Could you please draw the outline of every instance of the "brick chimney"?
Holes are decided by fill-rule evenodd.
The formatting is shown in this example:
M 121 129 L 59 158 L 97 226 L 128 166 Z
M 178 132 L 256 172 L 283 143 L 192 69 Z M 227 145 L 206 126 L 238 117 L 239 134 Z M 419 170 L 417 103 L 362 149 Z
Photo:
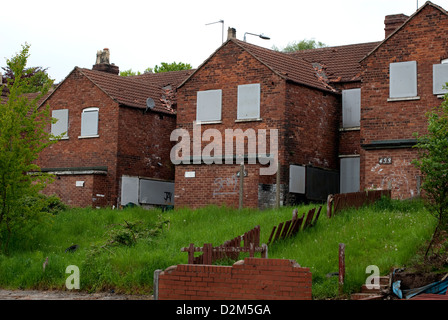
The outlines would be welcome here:
M 234 28 L 230 28 L 229 26 L 228 31 L 228 36 L 227 38 L 228 40 L 232 38 L 236 38 L 236 29 Z
M 92 69 L 98 71 L 106 72 L 118 75 L 119 73 L 119 67 L 114 65 L 115 64 L 110 64 L 110 53 L 108 48 L 105 48 L 105 49 L 97 51 L 96 65 L 93 65 Z
M 385 22 L 384 20 L 385 26 L 385 38 L 386 38 L 405 23 L 408 20 L 409 16 L 402 14 L 397 14 L 393 15 L 389 15 L 385 17 Z

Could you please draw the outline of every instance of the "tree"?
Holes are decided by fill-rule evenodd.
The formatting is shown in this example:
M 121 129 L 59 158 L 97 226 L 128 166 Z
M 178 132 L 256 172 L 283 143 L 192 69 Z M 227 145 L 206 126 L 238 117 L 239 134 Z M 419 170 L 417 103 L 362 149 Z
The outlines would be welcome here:
M 427 134 L 423 135 L 415 134 L 417 138 L 417 143 L 415 147 L 418 149 L 418 158 L 412 162 L 421 172 L 423 176 L 422 189 L 424 192 L 424 197 L 428 210 L 436 217 L 438 222 L 428 247 L 425 254 L 426 257 L 434 242 L 438 237 L 442 231 L 448 231 L 448 94 L 446 94 L 443 103 L 426 114 L 428 119 Z
M 131 69 L 127 69 L 129 70 L 120 71 L 120 76 L 133 76 L 140 75 L 143 74 L 139 71 L 134 71 Z M 148 67 L 149 68 L 145 69 L 143 73 L 152 73 L 153 71 L 153 69 Z
M 47 71 L 48 68 L 43 69 L 42 67 L 25 67 L 21 71 L 21 75 L 23 82 L 23 93 L 31 93 L 38 92 L 41 87 L 49 83 L 53 83 L 53 80 L 48 76 Z M 13 85 L 18 72 L 12 69 L 10 64 L 7 61 L 7 67 L 1 67 L 5 72 L 3 79 L 3 83 L 9 83 L 9 85 Z
M 290 42 L 286 47 L 280 50 L 278 47 L 274 46 L 271 48 L 276 51 L 281 51 L 286 53 L 298 51 L 302 50 L 306 50 L 327 47 L 327 45 L 321 42 L 317 42 L 313 39 L 311 40 L 307 40 L 305 39 L 298 42 L 294 41 L 295 42 Z
M 15 234 L 22 234 L 44 219 L 45 215 L 42 211 L 45 201 L 29 201 L 30 197 L 38 198 L 38 192 L 45 187 L 46 183 L 50 181 L 50 176 L 42 173 L 36 174 L 30 174 L 41 170 L 34 163 L 40 151 L 56 141 L 52 135 L 44 130 L 50 122 L 57 121 L 50 117 L 48 106 L 44 108 L 39 108 L 39 100 L 49 91 L 53 81 L 40 82 L 38 72 L 31 76 L 26 71 L 26 65 L 29 55 L 29 44 L 22 45 L 22 51 L 6 61 L 14 76 L 8 83 L 9 94 L 5 104 L 0 104 L 0 251 L 7 251 L 11 236 Z M 31 85 L 38 93 L 37 97 L 30 98 L 29 91 Z
M 172 71 L 188 70 L 192 69 L 192 66 L 191 65 L 187 63 L 187 64 L 180 62 L 178 63 L 174 62 L 169 64 L 162 61 L 161 66 L 156 65 L 154 68 L 154 73 L 158 73 Z

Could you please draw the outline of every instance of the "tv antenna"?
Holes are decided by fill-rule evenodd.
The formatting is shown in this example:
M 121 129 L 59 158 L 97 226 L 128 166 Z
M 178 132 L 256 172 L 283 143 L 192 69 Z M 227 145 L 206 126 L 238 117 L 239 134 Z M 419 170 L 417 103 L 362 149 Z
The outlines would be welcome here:
M 219 23 L 222 23 L 222 43 L 224 43 L 224 20 L 220 20 L 215 22 L 205 24 L 208 25 Z

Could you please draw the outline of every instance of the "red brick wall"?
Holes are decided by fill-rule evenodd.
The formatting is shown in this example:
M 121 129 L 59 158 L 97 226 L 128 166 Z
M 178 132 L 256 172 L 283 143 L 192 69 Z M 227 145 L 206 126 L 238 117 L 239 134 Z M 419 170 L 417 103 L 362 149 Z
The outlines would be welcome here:
M 121 107 L 82 74 L 76 68 L 57 89 L 47 102 L 51 109 L 69 109 L 69 119 L 68 140 L 62 140 L 44 150 L 40 155 L 38 163 L 42 168 L 66 168 L 107 167 L 107 176 L 95 176 L 95 187 L 85 199 L 80 199 L 76 189 L 72 193 L 72 183 L 63 186 L 63 181 L 74 180 L 62 175 L 57 187 L 50 185 L 45 193 L 57 194 L 67 203 L 74 206 L 116 206 L 120 196 L 120 180 L 122 175 L 140 176 L 166 180 L 174 180 L 174 167 L 170 159 L 170 151 L 173 144 L 168 137 L 175 128 L 175 116 L 162 115 L 151 111 L 146 113 L 136 108 Z M 89 107 L 99 107 L 98 138 L 79 139 L 81 132 L 81 116 L 82 110 Z M 99 197 L 95 194 L 105 195 Z
M 318 167 L 338 169 L 338 127 L 340 119 L 340 97 L 303 86 L 287 82 L 233 42 L 229 42 L 221 48 L 178 90 L 178 104 L 177 127 L 187 129 L 192 140 L 192 124 L 196 119 L 196 102 L 198 91 L 222 89 L 222 124 L 203 124 L 200 128 L 204 131 L 210 128 L 219 130 L 224 139 L 224 129 L 254 129 L 256 133 L 261 129 L 279 129 L 279 160 L 281 167 L 281 183 L 286 190 L 289 182 L 289 164 L 312 164 Z M 193 179 L 188 181 L 184 179 L 185 166 L 178 167 L 176 174 L 176 206 L 188 205 L 190 203 L 195 207 L 212 203 L 234 205 L 238 203 L 238 197 L 214 198 L 210 196 L 215 178 L 230 177 L 222 174 L 229 169 L 215 166 L 195 169 L 202 171 L 201 176 L 208 176 L 207 182 Z M 238 84 L 261 83 L 260 116 L 263 121 L 237 122 L 237 100 Z M 276 184 L 276 175 L 260 176 L 258 182 L 254 180 L 251 189 L 253 200 L 246 202 L 257 206 L 255 198 L 258 188 L 258 183 L 267 184 Z M 239 169 L 231 168 L 232 174 Z M 203 142 L 203 147 L 210 142 Z M 244 152 L 247 154 L 247 145 Z M 268 151 L 270 150 L 268 138 Z
M 71 206 L 84 207 L 91 207 L 104 206 L 109 193 L 108 187 L 106 181 L 108 176 L 102 175 L 95 175 L 89 174 L 87 175 L 60 175 L 56 177 L 53 183 L 48 185 L 42 192 L 47 195 L 51 195 L 55 194 L 60 197 L 64 203 Z M 84 181 L 84 186 L 80 187 L 75 186 L 77 181 Z
M 287 84 L 287 110 L 285 115 L 286 129 L 285 139 L 286 149 L 286 157 L 290 164 L 307 165 L 328 169 L 339 169 L 338 158 L 338 152 L 339 126 L 341 115 L 341 100 L 340 95 L 326 93 L 301 86 L 293 84 Z
M 110 189 L 106 203 L 111 206 L 116 205 L 118 188 L 116 177 L 117 134 L 118 122 L 118 105 L 88 79 L 75 69 L 45 103 L 50 105 L 50 110 L 57 109 L 69 109 L 69 117 L 68 140 L 61 140 L 42 151 L 37 162 L 41 168 L 89 167 L 108 166 L 107 183 Z M 81 116 L 82 110 L 91 107 L 99 107 L 98 138 L 79 139 L 81 132 Z M 56 189 L 56 193 L 75 206 L 84 206 L 88 203 L 86 199 L 80 200 L 71 196 L 69 192 L 64 194 Z M 60 180 L 65 181 L 66 177 Z M 91 201 L 89 205 L 94 205 Z
M 158 179 L 174 181 L 174 166 L 170 159 L 170 152 L 173 145 L 175 144 L 170 141 L 170 134 L 176 127 L 176 120 L 175 116 L 161 114 L 149 111 L 144 114 L 143 110 L 125 107 L 121 107 L 119 111 L 118 153 L 117 155 L 118 161 L 117 175 L 119 179 L 124 175 L 147 177 Z
M 236 175 L 240 169 L 240 165 L 214 165 L 179 165 L 176 167 L 175 200 L 175 204 L 177 208 L 185 207 L 196 208 L 208 205 L 226 205 L 237 209 L 239 205 L 239 190 L 240 180 Z M 244 207 L 258 208 L 258 189 L 260 164 L 249 165 L 245 164 L 245 169 L 248 173 L 248 176 L 244 178 L 244 184 L 243 203 Z M 185 178 L 185 172 L 195 172 L 195 178 Z
M 246 258 L 243 263 L 237 263 L 230 267 L 224 266 L 194 265 L 179 265 L 167 269 L 159 275 L 159 300 L 312 300 L 311 288 L 312 282 L 312 274 L 308 268 L 301 268 L 294 260 L 272 259 Z
M 427 124 L 425 113 L 442 102 L 433 93 L 433 64 L 440 64 L 442 59 L 448 58 L 448 32 L 448 18 L 446 14 L 428 4 L 401 29 L 379 47 L 375 52 L 362 62 L 363 74 L 361 112 L 361 144 L 369 144 L 373 141 L 403 139 L 414 139 L 413 132 L 425 133 Z M 392 180 L 393 197 L 407 198 L 416 193 L 416 172 L 409 161 L 417 155 L 410 149 L 404 149 L 372 151 L 362 149 L 361 154 L 361 189 L 382 185 L 382 179 Z M 417 69 L 418 95 L 421 100 L 388 102 L 389 94 L 389 63 L 417 60 Z M 399 172 L 406 172 L 406 178 L 410 187 L 404 189 L 399 183 L 395 183 L 393 178 L 398 176 Z M 382 156 L 393 156 L 394 165 L 383 165 L 377 171 L 378 159 Z M 383 168 L 380 178 L 376 172 Z
M 339 154 L 342 155 L 353 155 L 357 154 L 359 155 L 361 151 L 360 140 L 360 131 L 358 130 L 355 130 L 351 131 L 341 131 L 339 134 L 340 137 L 339 142 Z
M 405 199 L 419 195 L 418 194 L 418 180 L 420 175 L 419 171 L 410 162 L 417 157 L 417 151 L 409 148 L 410 149 L 396 149 L 370 150 L 364 153 L 364 157 L 361 158 L 361 168 L 366 167 L 370 168 L 368 173 L 365 176 L 365 180 L 364 184 L 367 189 L 392 189 L 392 198 Z M 392 158 L 392 164 L 379 164 L 379 158 L 390 157 Z

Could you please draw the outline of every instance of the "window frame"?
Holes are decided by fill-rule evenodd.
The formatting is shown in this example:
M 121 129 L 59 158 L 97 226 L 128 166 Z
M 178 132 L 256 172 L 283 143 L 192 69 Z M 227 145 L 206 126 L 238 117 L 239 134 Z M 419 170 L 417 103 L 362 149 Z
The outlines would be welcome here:
M 417 61 L 405 61 L 401 62 L 390 63 L 389 68 L 389 97 L 388 101 L 417 100 L 421 98 L 418 95 L 418 65 Z M 403 90 L 403 88 L 407 85 L 411 86 Z
M 197 91 L 196 104 L 196 123 L 221 123 L 222 119 L 222 89 L 213 89 L 207 90 Z M 217 109 L 214 111 L 210 109 Z M 201 115 L 201 112 L 205 114 Z
M 80 139 L 85 138 L 94 138 L 99 137 L 99 108 L 97 107 L 90 107 L 82 110 L 81 115 L 81 134 L 78 138 Z M 92 112 L 96 112 L 97 116 L 96 117 L 96 132 L 90 134 L 85 127 L 86 122 L 87 120 L 85 116 L 89 113 L 94 113 Z
M 361 116 L 361 88 L 356 88 L 354 89 L 342 90 L 342 129 L 356 128 L 360 128 Z M 354 116 L 352 116 L 354 107 L 356 107 L 357 114 Z M 352 99 L 357 99 L 354 103 Z M 347 117 L 350 113 L 351 117 Z M 356 95 L 356 97 L 353 96 Z
M 62 134 L 64 134 L 57 140 L 65 140 L 69 139 L 68 133 L 69 123 L 69 109 L 53 109 L 51 117 L 57 119 L 57 124 L 52 122 L 50 131 L 53 136 L 58 136 Z M 64 115 L 62 117 L 56 113 L 60 113 L 64 111 Z M 64 122 L 59 123 L 58 124 L 59 120 Z M 63 129 L 60 129 L 61 125 L 63 126 Z
M 444 59 L 446 60 L 442 60 L 440 64 L 434 64 L 433 67 L 433 94 L 439 97 L 443 97 L 448 91 L 447 89 L 440 88 L 440 84 L 443 83 L 444 86 L 448 81 L 448 59 Z M 441 78 L 446 78 L 446 81 L 440 81 Z M 444 73 L 445 77 L 440 76 Z
M 252 83 L 250 84 L 238 85 L 237 110 L 237 117 L 236 122 L 249 121 L 261 121 L 261 83 Z M 246 94 L 252 94 L 255 92 L 257 96 L 247 98 Z M 255 109 L 254 116 L 246 114 L 251 114 Z M 244 108 L 249 107 L 248 113 Z

